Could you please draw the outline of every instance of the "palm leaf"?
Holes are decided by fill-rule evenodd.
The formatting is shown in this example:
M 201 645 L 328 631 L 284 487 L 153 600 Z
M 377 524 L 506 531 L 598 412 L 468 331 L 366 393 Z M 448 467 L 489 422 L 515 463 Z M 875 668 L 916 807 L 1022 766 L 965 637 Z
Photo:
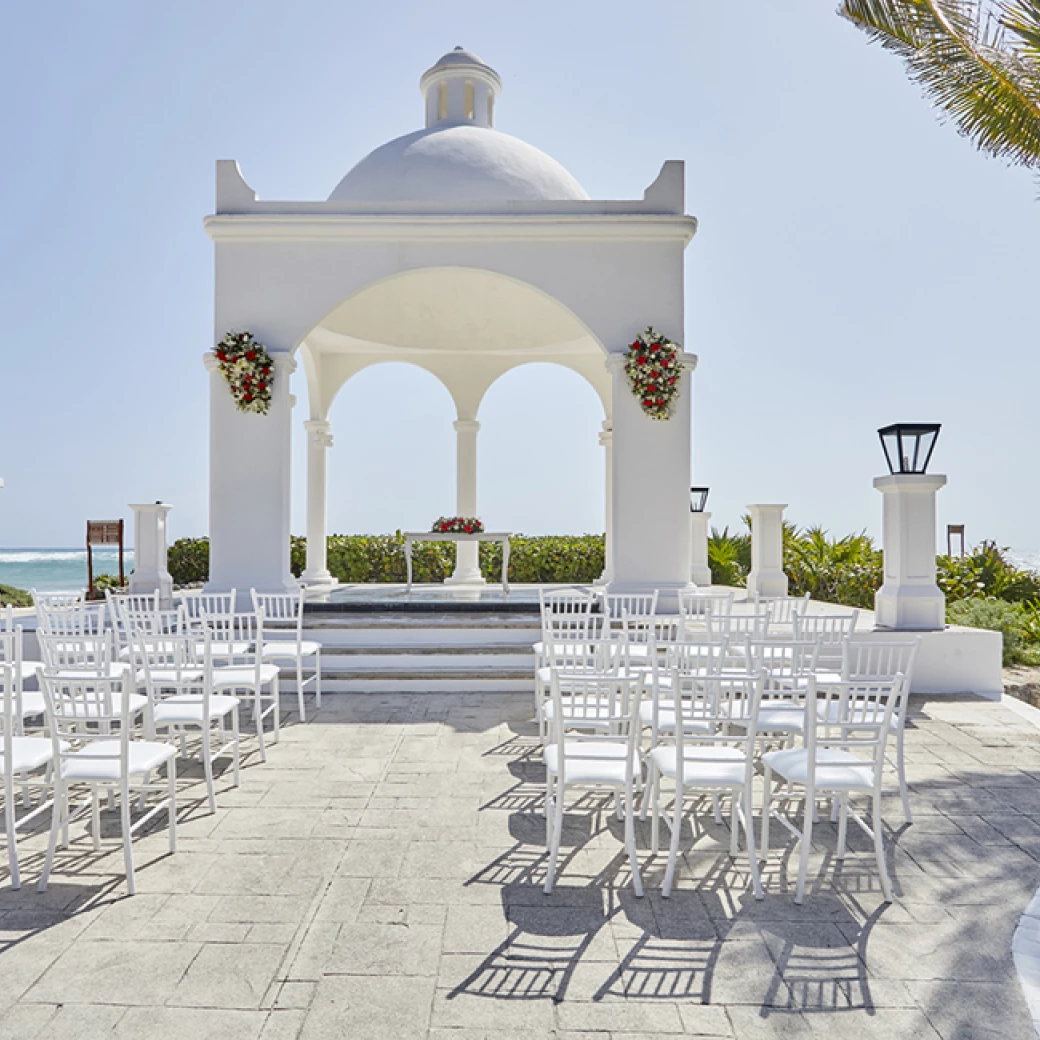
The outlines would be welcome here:
M 977 0 L 842 0 L 838 12 L 869 34 L 870 38 L 905 59 L 910 75 L 960 131 L 984 151 L 1014 163 L 1040 168 L 1040 0 L 1018 0 L 1006 3 L 984 3 Z

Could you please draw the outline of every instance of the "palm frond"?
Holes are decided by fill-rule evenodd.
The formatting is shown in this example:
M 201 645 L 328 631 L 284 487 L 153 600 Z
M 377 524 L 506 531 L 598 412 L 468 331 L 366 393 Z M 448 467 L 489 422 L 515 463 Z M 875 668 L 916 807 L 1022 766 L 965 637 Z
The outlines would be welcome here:
M 1006 3 L 986 3 L 981 0 L 842 0 L 838 12 L 866 32 L 873 40 L 905 59 L 911 77 L 960 131 L 984 151 L 1014 163 L 1040 168 L 1040 0 L 1010 0 Z

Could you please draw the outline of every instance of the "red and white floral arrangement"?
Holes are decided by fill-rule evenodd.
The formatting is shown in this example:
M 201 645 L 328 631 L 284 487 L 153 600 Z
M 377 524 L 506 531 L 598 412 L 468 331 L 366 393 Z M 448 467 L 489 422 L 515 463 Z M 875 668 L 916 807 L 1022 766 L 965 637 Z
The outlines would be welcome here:
M 215 349 L 215 355 L 222 373 L 239 410 L 265 415 L 270 408 L 273 377 L 273 361 L 266 349 L 254 339 L 249 331 L 238 332 L 228 331 Z
M 648 326 L 645 332 L 641 334 L 629 345 L 625 368 L 632 391 L 637 396 L 644 411 L 654 420 L 668 420 L 671 416 L 673 406 L 681 387 L 682 363 L 679 357 L 681 347 L 661 334 L 655 333 L 652 327 Z
M 485 527 L 479 518 L 455 516 L 453 517 L 441 517 L 433 524 L 432 533 L 482 533 Z

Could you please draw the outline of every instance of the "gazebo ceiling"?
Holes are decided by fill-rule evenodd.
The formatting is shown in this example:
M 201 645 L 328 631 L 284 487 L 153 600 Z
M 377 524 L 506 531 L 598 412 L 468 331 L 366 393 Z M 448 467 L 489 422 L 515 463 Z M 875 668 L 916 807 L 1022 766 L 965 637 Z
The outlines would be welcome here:
M 307 340 L 322 352 L 352 352 L 384 349 L 412 352 L 508 354 L 600 352 L 600 348 L 582 324 L 563 305 L 528 286 L 485 270 L 465 268 L 432 268 L 412 272 L 379 282 L 348 299 L 325 318 Z

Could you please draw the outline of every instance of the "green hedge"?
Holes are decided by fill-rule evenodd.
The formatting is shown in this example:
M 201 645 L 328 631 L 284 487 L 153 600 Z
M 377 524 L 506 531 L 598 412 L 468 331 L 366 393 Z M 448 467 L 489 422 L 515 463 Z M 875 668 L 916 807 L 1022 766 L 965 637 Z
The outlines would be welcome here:
M 511 538 L 509 580 L 515 583 L 589 583 L 599 577 L 604 567 L 604 539 L 602 535 L 560 536 L 532 536 L 516 535 Z M 328 539 L 328 567 L 333 576 L 345 583 L 403 583 L 406 579 L 404 536 L 397 531 L 394 535 L 331 535 Z M 176 585 L 204 582 L 209 577 L 209 540 L 181 538 L 171 545 L 168 554 L 168 568 Z M 455 544 L 451 542 L 424 542 L 413 545 L 413 579 L 420 583 L 438 583 L 453 572 L 455 558 Z M 497 582 L 500 576 L 501 546 L 495 543 L 480 543 L 480 569 L 488 580 Z M 306 539 L 293 536 L 290 547 L 290 567 L 298 577 L 305 567 Z
M 0 606 L 28 607 L 32 605 L 32 599 L 30 595 L 27 591 L 14 587 L 3 584 L 0 584 Z

